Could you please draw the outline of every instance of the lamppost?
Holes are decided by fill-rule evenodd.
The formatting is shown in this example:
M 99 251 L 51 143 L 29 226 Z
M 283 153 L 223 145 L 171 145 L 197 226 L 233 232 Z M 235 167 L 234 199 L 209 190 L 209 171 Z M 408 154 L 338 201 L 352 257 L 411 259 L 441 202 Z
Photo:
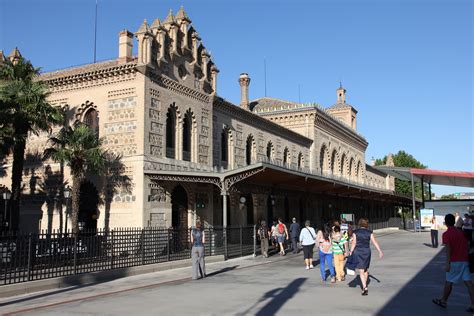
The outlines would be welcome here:
M 8 201 L 11 197 L 11 193 L 7 188 L 7 190 L 3 192 L 3 198 L 5 203 L 4 214 L 4 224 L 7 229 L 9 229 L 10 225 L 9 224 L 10 216 L 7 222 L 7 211 Z
M 67 235 L 67 227 L 68 219 L 69 203 L 69 199 L 70 201 L 72 191 L 70 187 L 68 185 L 64 190 L 64 197 L 66 200 L 66 204 L 65 221 L 65 228 L 64 233 L 65 231 L 65 235 Z

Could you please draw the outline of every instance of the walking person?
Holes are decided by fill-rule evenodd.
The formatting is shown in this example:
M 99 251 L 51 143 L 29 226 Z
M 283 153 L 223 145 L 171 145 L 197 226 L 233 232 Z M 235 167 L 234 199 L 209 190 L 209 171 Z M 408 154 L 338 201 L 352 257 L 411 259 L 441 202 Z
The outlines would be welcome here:
M 435 218 L 434 214 L 431 220 L 431 231 L 430 229 L 431 235 L 431 241 L 433 249 L 438 247 L 438 225 L 436 220 L 436 216 Z
M 299 238 L 303 248 L 304 259 L 306 266 L 306 270 L 312 269 L 314 267 L 313 264 L 313 251 L 315 243 L 316 237 L 316 233 L 314 229 L 315 228 L 310 227 L 310 222 L 311 221 L 307 220 L 305 222 L 305 226 L 301 231 Z
M 459 212 L 455 212 L 455 222 L 454 227 L 460 230 L 462 230 L 463 223 L 463 219 L 460 215 Z
M 298 250 L 297 243 L 298 243 L 298 239 L 300 235 L 300 225 L 297 223 L 296 218 L 294 218 L 292 219 L 292 223 L 290 226 L 290 234 L 292 245 L 292 250 L 293 254 L 297 254 Z
M 206 276 L 205 267 L 205 263 L 204 258 L 205 254 L 204 250 L 205 236 L 204 232 L 201 228 L 201 223 L 200 220 L 196 221 L 196 227 L 192 229 L 191 234 L 191 239 L 192 247 L 191 251 L 192 271 L 192 279 L 196 280 L 200 278 L 204 278 Z
M 326 265 L 329 269 L 331 278 L 331 284 L 336 282 L 334 269 L 333 262 L 332 243 L 331 238 L 331 227 L 328 225 L 324 225 L 322 229 L 317 232 L 316 241 L 319 247 L 320 268 L 320 272 L 321 276 L 323 282 L 326 282 Z
M 447 214 L 445 217 L 445 223 L 447 227 L 447 231 L 442 234 L 442 242 L 446 250 L 446 264 L 445 268 L 446 274 L 446 279 L 443 294 L 441 298 L 436 298 L 432 300 L 434 304 L 438 305 L 443 308 L 447 308 L 447 302 L 452 290 L 453 283 L 458 283 L 462 280 L 467 287 L 470 298 L 470 305 L 466 311 L 470 313 L 474 313 L 474 290 L 469 269 L 468 247 L 468 243 L 462 232 L 454 227 L 455 223 L 455 217 L 451 214 Z
M 273 222 L 270 233 L 271 235 L 271 241 L 272 245 L 275 250 L 278 248 L 279 248 L 277 238 L 277 221 L 275 220 L 273 220 Z
M 283 222 L 281 218 L 278 218 L 278 223 L 276 226 L 276 231 L 277 241 L 280 248 L 280 255 L 285 255 L 285 240 L 289 239 L 288 231 L 286 226 Z
M 265 220 L 262 220 L 261 223 L 260 227 L 258 231 L 258 235 L 260 239 L 261 249 L 261 253 L 263 257 L 268 258 L 269 239 L 271 235 Z
M 370 265 L 371 255 L 370 243 L 372 242 L 376 248 L 379 254 L 379 258 L 382 259 L 384 255 L 372 231 L 368 229 L 369 223 L 368 218 L 361 218 L 358 223 L 360 228 L 354 231 L 353 235 L 353 239 L 351 247 L 351 254 L 356 263 L 356 268 L 359 269 L 359 273 L 362 287 L 362 295 L 364 296 L 368 295 L 368 291 L 367 284 L 369 276 L 368 270 Z
M 468 213 L 464 214 L 464 218 L 462 228 L 465 236 L 468 241 L 468 246 L 472 245 L 471 244 L 471 239 L 473 226 L 472 225 L 472 220 L 469 215 Z
M 336 275 L 336 281 L 344 281 L 345 279 L 344 268 L 344 264 L 345 258 L 349 253 L 348 249 L 348 245 L 347 238 L 341 232 L 340 226 L 334 226 L 333 230 L 332 241 L 332 248 L 334 259 L 334 263 Z

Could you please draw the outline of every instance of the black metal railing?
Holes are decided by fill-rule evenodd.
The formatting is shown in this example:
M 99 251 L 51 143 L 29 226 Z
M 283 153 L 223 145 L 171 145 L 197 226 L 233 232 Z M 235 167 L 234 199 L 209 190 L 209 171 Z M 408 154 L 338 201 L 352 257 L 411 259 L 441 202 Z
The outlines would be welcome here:
M 77 274 L 165 262 L 191 258 L 190 229 L 171 229 L 152 227 L 146 228 L 119 228 L 108 230 L 82 231 L 76 235 L 57 232 L 32 234 L 13 234 L 0 236 L 0 285 L 10 284 Z M 255 235 L 255 226 L 240 226 L 238 227 L 227 227 L 227 241 L 223 240 L 224 232 L 223 227 L 205 228 L 204 232 L 206 237 L 205 252 L 206 256 L 223 255 L 228 258 L 254 254 L 257 249 Z M 225 242 L 227 242 L 227 254 L 225 254 Z

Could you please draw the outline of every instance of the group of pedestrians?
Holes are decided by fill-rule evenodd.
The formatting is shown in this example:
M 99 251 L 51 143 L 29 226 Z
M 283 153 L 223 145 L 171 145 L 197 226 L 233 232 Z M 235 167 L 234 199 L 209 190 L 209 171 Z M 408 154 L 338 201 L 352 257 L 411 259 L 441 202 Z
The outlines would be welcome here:
M 274 240 L 275 247 L 278 247 L 280 255 L 285 255 L 285 241 L 291 240 L 291 248 L 293 253 L 297 253 L 302 247 L 306 271 L 314 268 L 314 249 L 316 245 L 319 254 L 320 262 L 320 275 L 323 282 L 327 281 L 327 271 L 328 269 L 331 283 L 345 281 L 345 267 L 347 259 L 350 258 L 353 269 L 359 269 L 361 283 L 362 295 L 368 295 L 367 282 L 369 274 L 368 270 L 370 266 L 371 255 L 370 244 L 372 242 L 379 253 L 379 257 L 383 258 L 383 253 L 372 231 L 367 228 L 369 223 L 366 218 L 360 219 L 358 224 L 359 228 L 353 232 L 350 225 L 343 223 L 342 225 L 337 221 L 323 225 L 317 232 L 311 226 L 311 222 L 307 219 L 302 229 L 294 217 L 290 226 L 289 232 L 285 225 L 280 218 L 270 229 L 264 220 L 262 221 L 258 231 L 261 244 L 262 256 L 268 257 L 269 240 Z
M 350 258 L 354 268 L 359 270 L 361 283 L 362 295 L 368 295 L 367 281 L 369 274 L 368 270 L 370 266 L 371 255 L 370 244 L 372 242 L 378 251 L 380 259 L 383 257 L 383 253 L 372 231 L 368 229 L 368 220 L 365 218 L 361 218 L 358 223 L 359 229 L 352 231 L 348 225 L 344 225 L 345 230 L 341 230 L 341 227 L 337 221 L 332 224 L 326 224 L 316 233 L 314 229 L 310 225 L 310 221 L 306 221 L 299 238 L 303 248 L 305 265 L 307 270 L 313 269 L 313 250 L 316 244 L 318 248 L 320 261 L 320 275 L 323 282 L 327 281 L 327 267 L 332 284 L 338 281 L 345 281 L 345 267 L 346 259 Z
M 262 255 L 267 258 L 270 242 L 276 250 L 277 249 L 279 254 L 284 256 L 289 246 L 289 242 L 291 238 L 291 249 L 293 253 L 297 253 L 298 249 L 297 243 L 300 230 L 300 227 L 295 218 L 292 219 L 292 223 L 289 230 L 280 217 L 278 220 L 273 222 L 273 224 L 270 229 L 265 220 L 261 221 L 257 234 L 260 240 Z

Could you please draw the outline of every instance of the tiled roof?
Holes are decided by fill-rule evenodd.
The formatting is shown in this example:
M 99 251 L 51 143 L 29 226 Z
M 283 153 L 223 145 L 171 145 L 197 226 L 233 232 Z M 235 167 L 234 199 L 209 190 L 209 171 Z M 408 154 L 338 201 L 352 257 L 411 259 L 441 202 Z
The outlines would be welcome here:
M 250 103 L 251 110 L 255 112 L 266 111 L 264 112 L 277 111 L 295 109 L 319 106 L 313 103 L 311 104 L 305 104 L 267 97 L 263 97 L 252 101 Z
M 336 110 L 349 109 L 347 108 L 353 109 L 357 114 L 357 110 L 351 105 L 347 103 L 337 103 L 327 108 L 326 110 L 330 111 L 332 110 Z
M 107 61 L 101 62 L 93 64 L 89 64 L 68 68 L 58 70 L 44 73 L 40 75 L 39 80 L 49 80 L 54 79 L 58 77 L 64 77 L 76 75 L 86 73 L 93 72 L 113 67 L 118 65 L 118 60 L 109 60 Z M 136 63 L 135 59 L 129 63 Z M 124 63 L 119 64 L 124 65 Z

